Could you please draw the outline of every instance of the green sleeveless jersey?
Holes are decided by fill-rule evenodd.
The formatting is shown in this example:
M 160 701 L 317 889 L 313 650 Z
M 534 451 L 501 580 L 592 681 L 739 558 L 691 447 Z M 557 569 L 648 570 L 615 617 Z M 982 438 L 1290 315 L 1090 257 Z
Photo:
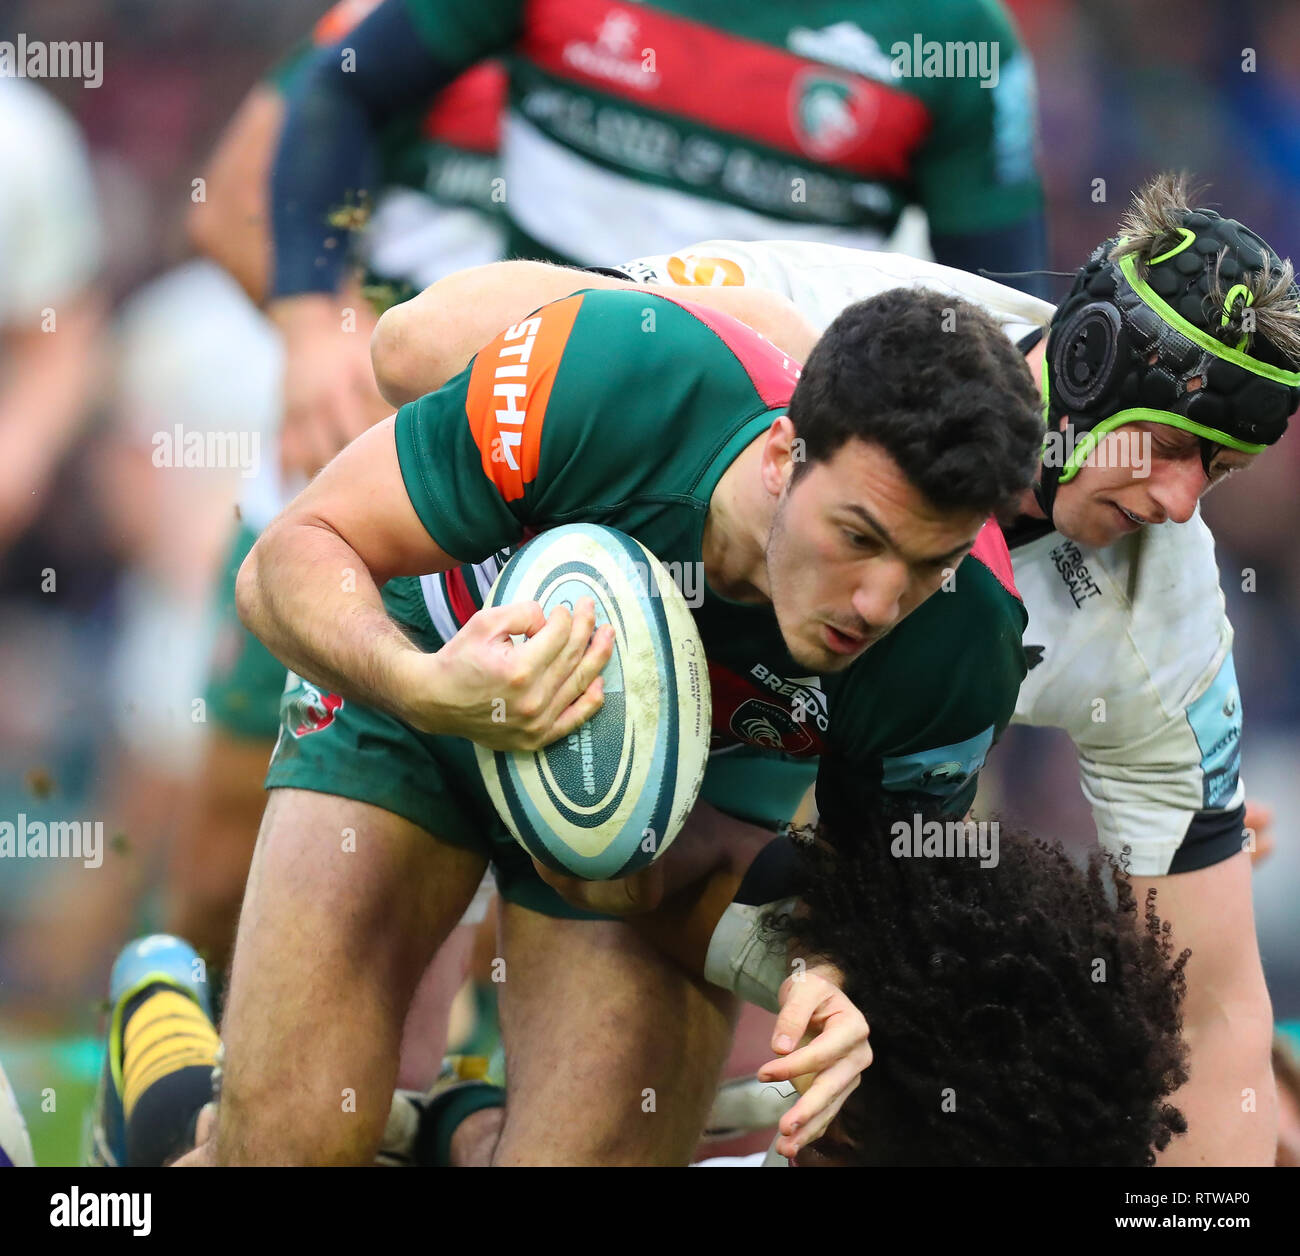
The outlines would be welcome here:
M 728 465 L 786 409 L 800 366 L 757 333 L 708 308 L 640 292 L 591 290 L 555 302 L 500 334 L 447 386 L 399 410 L 396 421 L 396 448 L 411 503 L 434 541 L 465 565 L 385 594 L 390 602 L 408 606 L 417 583 L 436 630 L 444 641 L 480 607 L 507 550 L 536 532 L 575 520 L 603 524 L 634 536 L 668 567 L 691 604 L 708 657 L 713 696 L 713 752 L 704 792 L 727 777 L 728 763 L 770 758 L 772 781 L 786 792 L 781 805 L 755 804 L 753 818 L 788 818 L 799 793 L 816 775 L 821 813 L 855 815 L 869 796 L 882 790 L 943 804 L 954 815 L 969 807 L 986 753 L 1012 715 L 1025 664 L 1021 641 L 1026 617 L 1012 581 L 1009 555 L 994 522 L 987 523 L 972 555 L 957 568 L 953 591 L 937 593 L 841 673 L 814 675 L 790 657 L 770 604 L 736 603 L 714 593 L 703 576 L 702 537 L 711 494 Z

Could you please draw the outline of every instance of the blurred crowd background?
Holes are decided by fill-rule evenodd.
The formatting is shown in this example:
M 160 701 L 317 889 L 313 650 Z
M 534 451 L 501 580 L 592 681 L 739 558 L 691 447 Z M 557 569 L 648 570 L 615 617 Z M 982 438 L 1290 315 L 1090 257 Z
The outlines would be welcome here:
M 166 0 L 11 0 L 0 6 L 0 38 L 103 40 L 104 83 L 93 91 L 70 79 L 20 85 L 0 78 L 0 107 L 13 92 L 46 93 L 76 123 L 94 190 L 68 175 L 65 201 L 41 210 L 70 240 L 67 308 L 86 320 L 87 402 L 52 424 L 41 405 L 25 416 L 25 435 L 0 444 L 0 816 L 103 819 L 108 843 L 99 869 L 12 860 L 0 869 L 0 1041 L 31 1045 L 91 1030 L 114 949 L 156 919 L 153 893 L 195 764 L 195 707 L 209 646 L 205 599 L 239 492 L 238 471 L 156 469 L 152 436 L 173 426 L 266 429 L 276 409 L 276 345 L 223 276 L 193 259 L 183 226 L 194 186 L 214 141 L 247 90 L 325 9 L 320 0 Z M 1053 268 L 1070 271 L 1111 231 L 1132 187 L 1157 170 L 1181 166 L 1202 177 L 1216 201 L 1264 235 L 1282 255 L 1300 256 L 1300 76 L 1300 5 L 1287 0 L 1009 0 L 1038 73 L 1041 144 Z M 1278 1018 L 1300 1018 L 1300 952 L 1295 905 L 1300 899 L 1300 591 L 1300 434 L 1292 433 L 1255 469 L 1215 493 L 1204 508 L 1218 541 L 1246 719 L 1242 768 L 1251 796 L 1274 807 L 1276 851 L 1256 872 L 1259 929 Z M 1017 729 L 997 753 L 988 795 L 1004 815 L 1080 844 L 1094 834 L 1066 739 Z M 0 145 L 10 161 L 23 161 L 24 124 L 0 124 Z M 0 320 L 10 307 L 0 253 Z

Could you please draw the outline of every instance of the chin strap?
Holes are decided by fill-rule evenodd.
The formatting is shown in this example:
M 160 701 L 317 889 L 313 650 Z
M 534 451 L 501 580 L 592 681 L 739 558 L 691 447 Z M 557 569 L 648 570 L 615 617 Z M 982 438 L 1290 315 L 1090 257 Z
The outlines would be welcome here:
M 1053 510 L 1062 468 L 1058 466 L 1050 466 L 1040 460 L 1040 476 L 1033 486 L 1034 496 L 1048 523 L 1053 523 Z M 1051 376 L 1046 354 L 1044 354 L 1040 369 L 1043 416 L 1045 428 L 1050 431 L 1051 423 Z
M 1034 496 L 1048 523 L 1053 523 L 1053 511 L 1056 494 L 1059 484 L 1059 468 L 1053 468 L 1044 466 L 1039 480 L 1033 486 Z

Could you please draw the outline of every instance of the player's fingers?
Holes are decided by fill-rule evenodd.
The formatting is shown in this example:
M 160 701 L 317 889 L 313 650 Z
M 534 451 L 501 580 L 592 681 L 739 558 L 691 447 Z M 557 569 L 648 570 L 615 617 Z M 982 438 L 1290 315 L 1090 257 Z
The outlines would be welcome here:
M 787 1123 L 784 1119 L 778 1131 L 778 1152 L 792 1159 L 801 1150 L 824 1136 L 859 1082 L 855 1081 L 818 1110 Z
M 851 1017 L 845 1015 L 841 1018 L 832 1018 L 823 1029 L 810 1043 L 783 1057 L 765 1063 L 758 1072 L 759 1081 L 791 1080 L 802 1075 L 821 1072 L 843 1060 L 850 1060 L 859 1071 L 871 1063 L 873 1056 L 867 1037 L 869 1031 L 865 1022 L 859 1015 Z
M 526 662 L 532 677 L 540 679 L 549 670 L 551 665 L 564 649 L 570 638 L 573 619 L 573 613 L 565 606 L 557 606 L 550 613 L 541 627 L 529 635 L 529 639 L 520 647 L 522 659 Z
M 779 1123 L 779 1129 L 784 1134 L 793 1136 L 802 1131 L 806 1134 L 802 1141 L 809 1141 L 820 1134 L 807 1134 L 807 1130 L 814 1129 L 823 1119 L 827 1125 L 848 1095 L 860 1084 L 861 1071 L 856 1069 L 846 1060 L 819 1074 L 793 1107 L 783 1114 Z
M 602 672 L 612 656 L 615 634 L 612 625 L 602 625 L 584 645 L 583 651 L 560 682 L 552 703 L 552 710 L 557 717 L 579 701 Z
M 557 717 L 547 735 L 545 744 L 549 745 L 566 737 L 579 728 L 600 710 L 604 699 L 604 683 L 602 677 L 598 676 L 579 697 Z
M 1270 824 L 1274 817 L 1273 809 L 1268 805 L 1248 799 L 1246 800 L 1244 818 L 1247 827 L 1257 827 Z
M 788 1054 L 806 1033 L 811 1019 L 830 990 L 829 983 L 811 979 L 805 973 L 787 979 L 783 986 L 781 1004 L 771 1041 L 771 1049 L 779 1055 Z
M 790 1134 L 780 1130 L 776 1148 L 779 1154 L 792 1159 L 802 1150 L 825 1135 L 849 1096 L 856 1087 L 856 1082 L 841 1094 L 837 1096 L 816 1115 L 798 1123 Z
M 560 648 L 546 668 L 545 683 L 554 698 L 567 686 L 588 648 L 595 626 L 595 613 L 594 600 L 588 596 L 578 599 L 570 612 L 567 636 Z M 585 682 L 569 692 L 568 696 L 556 709 L 561 709 L 576 697 L 594 677 L 589 675 Z
M 628 877 L 610 883 L 622 891 L 624 906 L 623 911 L 631 914 L 649 911 L 658 906 L 663 896 L 664 886 L 664 877 L 662 864 L 655 862 Z
M 531 636 L 541 631 L 546 625 L 546 619 L 541 607 L 536 601 L 511 603 L 478 611 L 469 621 L 465 629 L 477 638 L 492 642 L 504 642 L 515 636 Z

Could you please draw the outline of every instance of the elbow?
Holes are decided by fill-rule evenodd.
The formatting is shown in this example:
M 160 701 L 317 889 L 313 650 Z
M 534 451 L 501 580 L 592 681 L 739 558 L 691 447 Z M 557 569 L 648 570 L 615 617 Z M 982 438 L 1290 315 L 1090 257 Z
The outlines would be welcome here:
M 259 562 L 259 552 L 270 532 L 269 528 L 255 544 L 243 561 L 237 574 L 235 588 L 235 604 L 237 613 L 242 624 L 251 632 L 257 635 L 258 613 L 260 605 L 258 568 Z
M 419 352 L 411 324 L 411 311 L 404 305 L 397 305 L 385 312 L 377 322 L 371 338 L 371 356 L 373 373 L 381 395 L 390 405 L 401 406 L 441 386 L 451 374 L 437 353 L 428 349 Z M 426 310 L 424 318 L 424 333 L 421 339 L 425 345 L 440 343 L 437 331 L 430 327 L 430 316 Z

